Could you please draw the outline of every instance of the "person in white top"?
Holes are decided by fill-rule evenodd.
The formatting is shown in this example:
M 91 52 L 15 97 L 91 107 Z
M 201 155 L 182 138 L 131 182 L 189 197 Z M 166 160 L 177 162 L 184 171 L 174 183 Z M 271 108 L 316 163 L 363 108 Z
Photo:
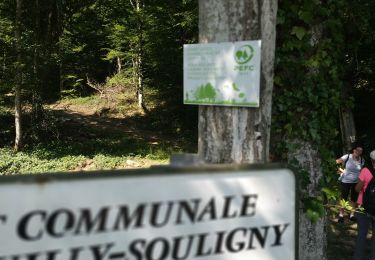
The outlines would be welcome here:
M 354 210 L 356 206 L 357 196 L 358 198 L 358 192 L 355 191 L 355 186 L 358 181 L 359 174 L 365 163 L 362 157 L 363 150 L 363 146 L 359 144 L 355 144 L 351 150 L 349 154 L 346 154 L 336 160 L 336 164 L 340 164 L 339 170 L 341 174 L 339 179 L 341 183 L 341 200 L 349 201 L 348 200 L 350 194 L 350 203 L 353 209 L 353 210 L 350 214 L 349 220 L 355 221 Z M 338 219 L 338 222 L 344 222 L 344 209 L 340 207 Z

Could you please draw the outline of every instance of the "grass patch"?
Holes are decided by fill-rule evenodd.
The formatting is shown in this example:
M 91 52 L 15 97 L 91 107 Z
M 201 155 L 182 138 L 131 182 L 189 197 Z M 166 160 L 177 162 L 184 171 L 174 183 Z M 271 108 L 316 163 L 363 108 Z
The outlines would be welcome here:
M 0 151 L 0 171 L 1 175 L 3 175 L 33 173 L 51 172 L 68 171 L 73 169 L 79 162 L 85 158 L 82 156 L 72 156 L 70 155 L 62 156 L 53 160 L 45 159 L 40 158 L 37 153 L 33 153 L 33 151 L 14 153 L 12 149 L 8 148 L 2 148 Z
M 66 102 L 72 105 L 81 105 L 90 106 L 97 105 L 102 100 L 95 95 L 89 95 L 91 96 L 83 97 L 65 98 L 61 101 Z
M 153 145 L 140 140 L 123 137 L 119 139 L 115 138 L 100 138 L 93 140 L 87 140 L 81 143 L 70 141 L 60 141 L 47 144 L 40 144 L 36 146 L 27 148 L 23 151 L 15 154 L 10 147 L 0 149 L 0 175 L 36 173 L 70 171 L 116 169 L 147 167 L 151 165 L 166 164 L 172 151 L 165 144 Z
M 145 91 L 147 113 L 138 107 L 135 95 L 128 90 L 120 90 L 116 92 L 109 92 L 104 95 L 93 95 L 85 97 L 75 97 L 65 98 L 53 104 L 46 105 L 43 114 L 42 120 L 38 123 L 32 120 L 30 111 L 23 113 L 24 147 L 21 153 L 13 153 L 14 133 L 14 116 L 13 109 L 0 105 L 0 165 L 0 175 L 39 173 L 133 168 L 148 167 L 152 165 L 167 164 L 171 154 L 183 152 L 196 152 L 196 137 L 194 131 L 184 131 L 181 126 L 180 114 L 176 114 L 177 109 L 172 109 L 163 101 L 157 100 L 157 93 L 150 89 Z M 191 125 L 192 118 L 190 116 L 185 119 Z

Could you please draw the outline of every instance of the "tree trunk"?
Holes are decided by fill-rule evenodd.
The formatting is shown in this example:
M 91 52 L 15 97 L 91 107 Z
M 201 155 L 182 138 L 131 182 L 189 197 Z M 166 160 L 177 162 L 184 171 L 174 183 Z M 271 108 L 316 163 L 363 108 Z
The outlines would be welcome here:
M 119 57 L 116 58 L 117 68 L 117 74 L 121 73 L 122 69 L 122 67 L 121 58 Z
M 137 63 L 137 82 L 138 104 L 139 108 L 143 108 L 142 109 L 145 107 L 144 102 L 144 93 L 143 84 L 142 67 L 142 59 L 141 55 L 138 55 L 136 65 Z
M 3 53 L 3 57 L 2 72 L 2 76 L 4 77 L 5 76 L 6 66 L 6 52 L 4 49 Z
M 39 0 L 35 0 L 35 14 L 34 47 L 33 67 L 34 79 L 34 87 L 32 91 L 32 125 L 33 129 L 38 123 L 39 125 L 40 118 L 42 111 L 41 90 L 40 71 L 40 37 L 41 33 L 40 22 L 40 9 Z
M 22 146 L 22 116 L 21 94 L 22 76 L 22 70 L 21 41 L 21 34 L 22 4 L 22 0 L 16 0 L 16 19 L 15 24 L 16 22 L 15 29 L 15 47 L 17 55 L 16 69 L 15 86 L 15 135 L 16 133 L 14 147 L 15 151 L 19 151 Z
M 137 25 L 138 31 L 138 40 L 136 58 L 137 83 L 137 91 L 138 105 L 140 109 L 146 110 L 145 104 L 144 101 L 144 95 L 143 76 L 142 69 L 143 47 L 143 21 L 141 13 L 141 8 L 144 8 L 144 3 L 142 3 L 142 0 L 136 0 L 136 10 L 138 17 Z
M 326 235 L 326 225 L 327 219 L 325 215 L 316 222 L 312 222 L 304 212 L 304 205 L 301 203 L 299 211 L 299 250 L 298 255 L 300 260 L 314 260 L 318 259 L 322 260 L 326 260 L 326 248 L 327 244 Z M 295 144 L 298 148 L 294 151 L 288 151 L 288 159 L 291 163 L 293 159 L 297 160 L 299 164 L 309 175 L 310 184 L 306 187 L 298 187 L 301 192 L 300 198 L 321 196 L 320 181 L 323 176 L 320 155 L 311 142 L 298 140 L 290 140 L 289 144 Z M 310 45 L 316 48 L 323 36 L 322 25 L 317 25 L 312 28 Z M 318 74 L 320 69 L 314 68 L 309 71 L 310 75 Z
M 341 133 L 343 154 L 347 153 L 351 148 L 352 144 L 356 141 L 356 131 L 353 113 L 350 109 L 341 108 L 340 111 L 340 125 Z
M 199 106 L 199 129 L 198 152 L 200 157 L 207 163 L 252 163 L 269 161 L 269 151 L 271 116 L 273 81 L 273 72 L 276 30 L 277 0 L 268 1 L 252 0 L 199 0 L 199 37 L 201 43 L 238 41 L 245 40 L 262 40 L 261 61 L 260 108 L 254 108 Z
M 326 235 L 326 226 L 327 218 L 325 215 L 316 222 L 311 221 L 304 212 L 304 206 L 301 202 L 299 210 L 299 247 L 298 260 L 326 260 L 326 248 L 327 244 Z M 307 187 L 303 187 L 303 196 L 314 197 L 321 195 L 321 191 L 318 189 L 320 181 L 323 175 L 321 168 L 321 162 L 318 151 L 312 148 L 310 144 L 303 141 L 295 140 L 287 143 L 294 144 L 299 148 L 294 151 L 290 151 L 288 154 L 288 160 L 291 161 L 296 159 L 302 168 L 309 173 L 309 179 L 310 183 Z
M 64 70 L 63 63 L 64 62 L 60 61 L 59 68 L 59 90 L 60 94 L 59 92 L 60 97 L 61 97 L 64 90 L 65 90 L 64 83 Z
M 64 15 L 63 11 L 62 4 L 60 1 L 56 1 L 56 15 L 57 19 L 58 37 L 58 42 L 59 66 L 59 93 L 60 97 L 61 97 L 64 90 L 65 90 L 64 83 L 64 70 L 63 53 L 61 41 L 61 36 L 63 32 L 64 22 Z

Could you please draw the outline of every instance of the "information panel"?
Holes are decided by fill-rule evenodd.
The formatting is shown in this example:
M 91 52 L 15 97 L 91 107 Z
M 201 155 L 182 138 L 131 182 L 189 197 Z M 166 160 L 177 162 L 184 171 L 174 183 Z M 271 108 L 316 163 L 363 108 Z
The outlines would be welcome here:
M 131 260 L 144 259 L 148 260 L 165 259 L 241 260 L 256 259 L 295 259 L 295 213 L 295 176 L 289 169 L 262 169 L 258 170 L 240 169 L 182 171 L 176 170 L 163 172 L 159 169 L 158 173 L 147 171 L 133 172 L 127 175 L 120 171 L 115 174 L 102 173 L 107 177 L 89 176 L 69 178 L 55 178 L 41 182 L 29 178 L 0 182 L 0 260 L 79 260 L 124 259 Z
M 184 104 L 215 105 L 232 106 L 259 107 L 260 80 L 261 40 L 249 41 L 219 43 L 199 44 L 188 44 L 184 45 Z

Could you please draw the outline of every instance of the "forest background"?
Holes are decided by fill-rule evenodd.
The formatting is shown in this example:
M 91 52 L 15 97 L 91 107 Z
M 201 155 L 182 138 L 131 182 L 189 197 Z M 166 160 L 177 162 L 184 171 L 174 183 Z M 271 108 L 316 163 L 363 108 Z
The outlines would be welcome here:
M 198 43 L 198 1 L 194 0 L 27 0 L 1 0 L 0 5 L 0 175 L 27 173 L 67 172 L 76 171 L 145 167 L 155 164 L 167 164 L 171 154 L 179 152 L 197 152 L 197 107 L 182 105 L 183 44 Z M 334 162 L 336 158 L 347 152 L 351 135 L 365 144 L 365 159 L 371 149 L 375 149 L 375 129 L 373 108 L 375 93 L 374 79 L 375 57 L 375 2 L 368 0 L 351 1 L 345 0 L 284 0 L 278 2 L 276 48 L 272 113 L 270 161 L 294 163 L 289 155 L 298 149 L 295 141 L 312 143 L 322 165 L 323 177 L 319 184 L 323 195 L 305 201 L 307 212 L 311 219 L 320 218 L 327 201 L 337 199 L 337 176 Z M 352 244 L 346 249 L 338 243 L 332 254 L 340 252 L 344 256 L 351 254 Z M 301 185 L 305 188 L 310 178 L 301 169 Z M 345 236 L 340 233 L 332 233 L 334 241 Z
M 4 174 L 140 167 L 167 162 L 171 154 L 177 152 L 196 152 L 197 132 L 197 107 L 182 105 L 183 44 L 198 43 L 198 1 L 188 0 L 173 1 L 151 0 L 83 0 L 79 1 L 71 0 L 2 0 L 0 6 L 0 171 Z M 345 0 L 336 1 L 287 0 L 279 2 L 277 24 L 277 38 L 272 116 L 271 161 L 286 161 L 290 151 L 297 148 L 287 140 L 306 140 L 315 145 L 323 164 L 325 192 L 327 196 L 334 196 L 331 191 L 332 183 L 336 180 L 334 159 L 346 152 L 347 148 L 343 125 L 348 125 L 368 151 L 375 148 L 374 114 L 371 110 L 374 98 L 375 18 L 371 15 L 375 10 L 375 2 L 367 0 L 353 2 Z

